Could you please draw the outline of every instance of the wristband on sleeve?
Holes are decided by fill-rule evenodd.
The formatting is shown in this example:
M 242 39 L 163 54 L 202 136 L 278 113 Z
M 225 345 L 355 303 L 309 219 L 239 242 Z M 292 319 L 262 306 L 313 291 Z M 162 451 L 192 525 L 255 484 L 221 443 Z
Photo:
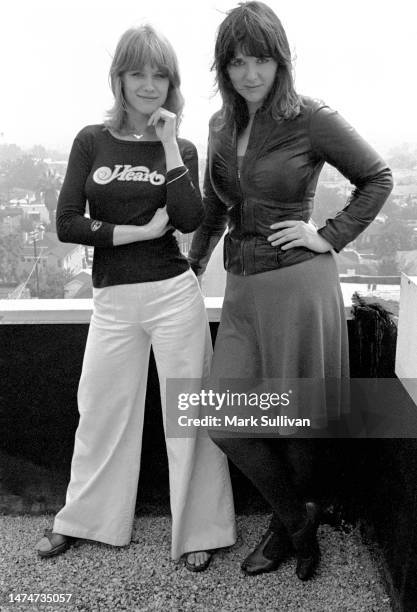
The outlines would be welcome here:
M 189 171 L 188 167 L 187 169 L 186 167 L 185 171 L 178 176 L 166 182 L 166 185 L 168 185 L 181 178 L 186 175 Z

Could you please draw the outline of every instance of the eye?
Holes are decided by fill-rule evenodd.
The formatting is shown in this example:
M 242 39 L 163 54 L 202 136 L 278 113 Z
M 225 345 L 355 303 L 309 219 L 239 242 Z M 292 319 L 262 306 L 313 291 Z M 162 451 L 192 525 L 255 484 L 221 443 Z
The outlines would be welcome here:
M 155 73 L 154 77 L 158 79 L 163 79 L 167 78 L 167 75 L 162 72 L 157 72 L 159 73 Z
M 139 77 L 143 76 L 143 73 L 140 71 L 132 71 L 128 73 L 128 75 L 135 78 L 139 78 Z
M 256 61 L 257 61 L 258 64 L 264 64 L 269 62 L 273 59 L 272 58 L 268 56 L 264 56 L 262 57 L 258 57 Z
M 229 63 L 230 66 L 234 67 L 238 67 L 243 66 L 244 63 L 242 59 L 240 58 L 232 58 Z

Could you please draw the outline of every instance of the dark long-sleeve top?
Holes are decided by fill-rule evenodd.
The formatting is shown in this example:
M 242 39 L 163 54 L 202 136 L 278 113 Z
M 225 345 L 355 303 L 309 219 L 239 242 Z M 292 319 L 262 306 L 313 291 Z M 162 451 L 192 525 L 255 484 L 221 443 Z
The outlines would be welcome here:
M 150 221 L 157 209 L 166 205 L 171 226 L 185 233 L 195 230 L 203 218 L 203 209 L 198 183 L 198 158 L 195 146 L 186 139 L 177 139 L 184 165 L 167 172 L 163 144 L 159 141 L 139 141 L 135 142 L 117 139 L 102 125 L 91 125 L 82 129 L 76 137 L 70 154 L 66 176 L 60 194 L 57 209 L 57 233 L 61 241 L 95 246 L 92 277 L 94 287 L 162 280 L 176 276 L 187 270 L 190 265 L 180 252 L 172 229 L 159 238 L 113 246 L 113 232 L 116 225 L 144 225 Z M 90 218 L 85 216 L 88 200 Z
M 275 222 L 289 220 L 309 220 L 313 210 L 315 190 L 322 167 L 326 161 L 339 170 L 355 187 L 345 208 L 318 230 L 337 252 L 360 234 L 378 213 L 392 189 L 392 174 L 386 164 L 367 142 L 336 112 L 320 101 L 301 96 L 301 111 L 295 119 L 276 121 L 263 109 L 258 110 L 255 116 L 247 148 L 239 171 L 237 156 L 237 136 L 235 126 L 223 125 L 221 112 L 215 113 L 210 122 L 208 156 L 204 184 L 205 219 L 194 235 L 188 259 L 197 274 L 202 273 L 214 248 L 227 226 L 224 247 L 224 268 L 235 274 L 252 274 L 298 263 L 316 256 L 315 252 L 303 247 L 297 247 L 286 250 L 271 245 L 266 238 L 274 232 L 269 226 Z

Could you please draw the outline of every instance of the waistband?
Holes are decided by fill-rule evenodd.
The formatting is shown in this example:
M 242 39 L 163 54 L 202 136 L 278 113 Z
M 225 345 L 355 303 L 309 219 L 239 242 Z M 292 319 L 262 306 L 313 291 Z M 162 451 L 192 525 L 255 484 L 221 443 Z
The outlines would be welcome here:
M 289 266 L 309 260 L 320 254 L 303 247 L 294 247 L 287 250 L 283 250 L 279 247 L 273 247 L 264 237 L 256 236 L 251 236 L 237 239 L 230 236 L 230 234 L 226 234 L 224 241 L 224 266 L 227 271 L 233 274 L 242 275 L 246 275 L 255 274 L 283 267 Z

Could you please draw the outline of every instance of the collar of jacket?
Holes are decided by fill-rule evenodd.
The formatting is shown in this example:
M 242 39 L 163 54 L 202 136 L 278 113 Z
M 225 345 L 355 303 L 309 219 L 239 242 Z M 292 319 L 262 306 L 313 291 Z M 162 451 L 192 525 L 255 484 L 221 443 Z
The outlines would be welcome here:
M 221 124 L 222 119 L 220 113 L 212 119 L 214 120 L 211 126 L 209 141 L 209 160 L 210 174 L 216 191 L 221 192 L 221 198 L 228 208 L 239 203 L 242 198 L 241 185 L 241 179 L 239 175 L 237 159 L 237 125 L 227 126 Z M 271 138 L 272 132 L 271 128 L 274 121 L 267 112 L 259 108 L 255 115 L 245 155 L 245 163 L 251 163 L 251 159 L 255 160 L 267 147 L 267 141 Z M 236 188 L 230 189 L 231 184 Z

